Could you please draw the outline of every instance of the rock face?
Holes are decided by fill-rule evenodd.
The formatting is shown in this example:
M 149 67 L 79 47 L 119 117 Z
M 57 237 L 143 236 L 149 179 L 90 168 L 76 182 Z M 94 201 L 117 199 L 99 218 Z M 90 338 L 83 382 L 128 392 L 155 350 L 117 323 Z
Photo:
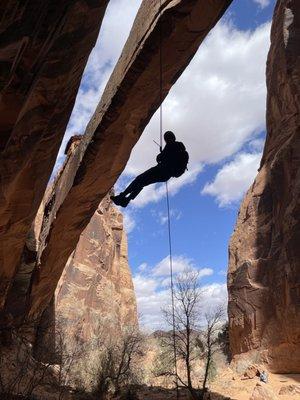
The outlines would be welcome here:
M 250 400 L 278 400 L 278 398 L 271 389 L 266 386 L 265 384 L 257 383 L 256 387 L 254 389 L 252 394 L 250 398 Z
M 56 214 L 47 239 L 47 246 L 41 255 L 39 271 L 32 283 L 30 294 L 30 305 L 29 316 L 34 319 L 50 302 L 67 260 L 77 244 L 80 235 L 96 210 L 100 202 L 112 187 L 125 167 L 132 149 L 161 101 L 159 90 L 159 79 L 160 41 L 163 57 L 163 99 L 188 64 L 203 40 L 222 15 L 232 0 L 205 1 L 207 0 L 176 1 L 162 0 L 161 17 L 157 1 L 144 0 L 135 21 L 127 42 L 95 113 L 87 127 L 85 134 L 74 157 L 81 160 L 79 168 L 69 175 L 68 181 L 71 186 Z
M 109 198 L 104 198 L 88 225 L 81 235 L 75 250 L 69 259 L 66 267 L 57 287 L 55 298 L 55 312 L 69 330 L 80 323 L 82 336 L 86 341 L 99 334 L 99 330 L 105 329 L 106 335 L 119 333 L 123 328 L 137 326 L 137 314 L 135 297 L 131 274 L 128 264 L 127 253 L 127 241 L 126 234 L 123 228 L 123 215 L 113 207 Z
M 236 356 L 242 353 L 254 354 L 258 350 L 272 372 L 300 372 L 300 200 L 300 8 L 297 0 L 279 0 L 276 6 L 271 35 L 271 47 L 268 58 L 267 69 L 267 85 L 268 89 L 267 110 L 267 137 L 263 157 L 258 175 L 243 201 L 234 233 L 231 239 L 228 280 L 230 333 L 231 350 Z
M 30 226 L 35 217 L 45 191 L 70 114 L 72 110 L 82 74 L 91 50 L 97 38 L 108 0 L 56 0 L 37 2 L 32 0 L 24 1 L 11 0 L 1 2 L 0 7 L 1 20 L 0 25 L 1 46 L 0 51 L 1 66 L 0 71 L 0 188 L 0 231 L 1 235 L 0 256 L 0 309 L 2 308 L 8 291 L 20 260 Z
M 279 392 L 280 397 L 281 396 L 284 395 L 284 396 L 288 395 L 291 396 L 295 396 L 300 395 L 300 385 L 291 384 L 289 385 L 282 386 L 282 387 Z

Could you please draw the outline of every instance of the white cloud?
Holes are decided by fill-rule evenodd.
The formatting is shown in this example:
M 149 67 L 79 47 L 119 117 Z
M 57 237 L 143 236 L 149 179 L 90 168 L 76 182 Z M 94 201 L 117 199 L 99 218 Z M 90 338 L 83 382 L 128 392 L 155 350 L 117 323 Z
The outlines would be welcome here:
M 256 139 L 251 140 L 248 145 L 249 145 L 250 149 L 255 152 L 262 152 L 264 147 L 265 139 L 260 138 L 256 138 Z
M 234 159 L 234 160 L 224 165 L 218 172 L 213 182 L 206 184 L 201 193 L 210 195 L 216 197 L 218 204 L 222 207 L 240 200 L 253 181 L 257 173 L 261 158 L 261 153 L 239 153 Z
M 147 269 L 148 265 L 148 264 L 144 262 L 145 263 L 140 264 L 140 266 L 138 268 L 139 271 L 142 272 L 143 272 Z
M 161 312 L 161 308 L 170 304 L 170 271 L 169 256 L 167 256 L 156 265 L 152 267 L 145 263 L 141 264 L 138 269 L 139 271 L 133 278 L 139 314 L 141 315 L 141 324 L 148 330 L 152 331 L 158 329 L 166 328 Z M 213 275 L 213 269 L 209 268 L 200 268 L 195 264 L 193 260 L 181 255 L 174 255 L 173 260 L 173 268 L 174 278 L 186 269 L 197 271 L 200 280 L 205 277 Z M 224 291 L 221 284 L 203 285 L 203 313 L 209 309 L 210 305 L 225 304 L 225 298 Z M 209 296 L 214 296 L 214 299 L 210 299 Z
M 168 215 L 166 214 L 161 213 L 160 218 L 160 224 L 163 225 L 167 223 L 168 221 Z
M 162 308 L 170 304 L 171 296 L 169 289 L 166 289 L 164 284 L 158 277 L 148 276 L 140 274 L 136 274 L 133 279 L 137 299 L 138 311 L 141 316 L 141 325 L 149 331 L 154 331 L 158 329 L 167 329 L 161 311 Z M 227 289 L 226 284 L 220 283 L 213 283 L 202 286 L 203 290 L 201 305 L 202 305 L 201 311 L 203 316 L 215 307 L 219 306 L 223 306 L 227 304 Z
M 265 68 L 267 54 L 269 46 L 270 24 L 265 24 L 252 31 L 240 31 L 227 22 L 221 22 L 214 29 L 202 45 L 190 64 L 171 90 L 163 105 L 164 130 L 174 130 L 178 139 L 184 142 L 190 154 L 190 166 L 219 162 L 233 155 L 241 149 L 245 143 L 256 137 L 259 133 L 265 129 L 265 105 L 266 101 Z M 135 175 L 152 165 L 157 153 L 157 147 L 152 140 L 158 140 L 159 132 L 158 112 L 156 113 L 146 128 L 140 140 L 135 147 L 125 171 L 126 175 Z M 155 200 L 157 193 L 148 189 Z M 147 204 L 142 200 L 139 206 Z
M 142 326 L 148 330 L 153 331 L 163 328 L 165 324 L 162 317 L 161 308 L 168 305 L 170 301 L 170 294 L 169 290 L 159 290 L 159 283 L 152 279 L 145 276 L 140 275 L 136 275 L 133 279 L 135 290 L 137 300 L 138 312 L 141 317 L 141 322 Z
M 199 275 L 198 274 L 199 279 L 200 279 L 207 276 L 211 276 L 213 273 L 213 269 L 209 268 L 203 268 L 199 270 L 198 269 Z
M 213 274 L 213 270 L 210 268 L 206 268 L 198 269 L 194 264 L 193 260 L 183 256 L 178 256 L 174 255 L 172 264 L 173 266 L 173 273 L 176 274 L 188 269 L 197 269 L 199 273 L 199 279 L 205 276 L 209 276 Z M 158 263 L 152 270 L 153 276 L 166 276 L 170 274 L 170 260 L 168 255 Z
M 135 217 L 133 213 L 129 210 L 127 210 L 122 212 L 123 216 L 124 225 L 126 233 L 128 234 L 131 232 L 132 232 L 136 225 Z
M 170 216 L 171 220 L 179 220 L 182 216 L 182 212 L 176 209 L 170 209 Z M 168 221 L 168 214 L 163 212 L 159 212 L 158 215 L 158 222 L 162 225 L 166 224 Z
M 157 290 L 159 286 L 159 281 L 156 280 L 156 279 L 139 274 L 136 274 L 134 278 L 134 283 L 136 296 L 140 298 L 145 297 L 143 296 L 147 297 Z
M 67 142 L 72 135 L 76 133 L 83 134 L 87 124 L 94 112 L 107 82 L 116 63 L 120 55 L 129 33 L 135 17 L 142 0 L 110 0 L 101 28 L 97 42 L 93 50 L 90 55 L 87 65 L 85 69 L 72 114 L 67 129 L 57 160 L 57 164 L 61 164 L 64 151 Z
M 267 7 L 270 3 L 272 1 L 268 0 L 252 0 L 257 4 L 262 8 L 263 8 Z
M 170 260 L 169 256 L 168 256 L 163 259 L 153 268 L 152 272 L 154 276 L 166 276 L 170 274 Z M 183 256 L 174 256 L 173 259 L 173 271 L 174 273 L 178 273 L 183 271 L 189 267 L 191 267 L 192 261 L 189 259 Z
M 210 310 L 212 310 L 217 307 L 220 306 L 224 307 L 226 313 L 226 308 L 228 301 L 227 285 L 224 283 L 215 283 L 211 284 L 205 285 L 201 288 L 203 289 L 202 304 L 202 308 L 203 314 L 204 314 Z

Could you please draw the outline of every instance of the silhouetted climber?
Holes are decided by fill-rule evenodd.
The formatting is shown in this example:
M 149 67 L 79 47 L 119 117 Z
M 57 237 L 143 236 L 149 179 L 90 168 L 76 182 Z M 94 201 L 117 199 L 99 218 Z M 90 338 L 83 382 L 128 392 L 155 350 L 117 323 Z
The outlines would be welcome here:
M 178 177 L 182 175 L 187 168 L 189 157 L 184 145 L 182 142 L 177 142 L 174 133 L 168 130 L 164 135 L 164 139 L 166 143 L 164 148 L 156 158 L 158 164 L 156 166 L 149 169 L 135 178 L 133 182 L 125 189 L 125 191 L 116 196 L 111 196 L 112 201 L 117 205 L 124 207 L 139 194 L 144 187 L 154 183 L 162 182 L 166 182 L 172 177 Z

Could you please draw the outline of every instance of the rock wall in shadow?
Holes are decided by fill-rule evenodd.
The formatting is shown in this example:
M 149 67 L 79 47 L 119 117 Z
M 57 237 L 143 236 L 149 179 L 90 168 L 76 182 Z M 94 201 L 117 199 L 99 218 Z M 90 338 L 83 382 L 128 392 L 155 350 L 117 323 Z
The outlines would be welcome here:
M 3 307 L 7 294 L 21 257 L 27 235 L 41 202 L 73 107 L 83 71 L 91 50 L 96 41 L 108 0 L 47 0 L 42 2 L 9 0 L 0 2 L 0 56 L 1 62 L 0 77 L 0 219 L 1 244 L 0 249 L 0 309 Z
M 260 169 L 256 179 L 243 200 L 229 250 L 230 256 L 228 277 L 230 334 L 232 353 L 237 356 L 243 353 L 250 357 L 260 357 L 273 372 L 300 372 L 300 206 L 300 8 L 297 0 L 279 0 L 276 5 L 271 34 L 271 46 L 268 57 L 267 68 L 267 137 Z

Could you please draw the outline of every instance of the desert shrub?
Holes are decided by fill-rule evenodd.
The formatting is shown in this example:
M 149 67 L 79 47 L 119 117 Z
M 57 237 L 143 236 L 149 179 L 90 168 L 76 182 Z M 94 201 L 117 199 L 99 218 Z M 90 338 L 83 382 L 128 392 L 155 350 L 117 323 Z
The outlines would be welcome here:
M 208 372 L 208 376 L 207 378 L 209 382 L 211 382 L 215 380 L 217 376 L 218 372 L 217 369 L 217 365 L 213 357 L 212 358 L 210 362 Z
M 99 358 L 98 367 L 96 373 L 95 388 L 93 392 L 103 398 L 108 394 L 119 393 L 128 392 L 128 396 L 133 395 L 132 392 L 128 391 L 133 385 L 140 384 L 142 379 L 141 368 L 137 366 L 140 358 L 143 354 L 143 338 L 140 333 L 135 330 L 130 330 L 117 340 L 111 341 L 103 346 L 99 354 Z
M 119 398 L 121 400 L 139 400 L 139 398 L 137 394 L 137 389 L 135 385 L 131 385 L 133 386 L 129 386 L 129 387 L 122 390 L 120 395 Z
M 221 349 L 226 358 L 227 362 L 230 362 L 232 357 L 231 354 L 230 350 L 229 331 L 229 326 L 228 322 L 226 322 L 221 329 L 218 335 L 218 341 Z

